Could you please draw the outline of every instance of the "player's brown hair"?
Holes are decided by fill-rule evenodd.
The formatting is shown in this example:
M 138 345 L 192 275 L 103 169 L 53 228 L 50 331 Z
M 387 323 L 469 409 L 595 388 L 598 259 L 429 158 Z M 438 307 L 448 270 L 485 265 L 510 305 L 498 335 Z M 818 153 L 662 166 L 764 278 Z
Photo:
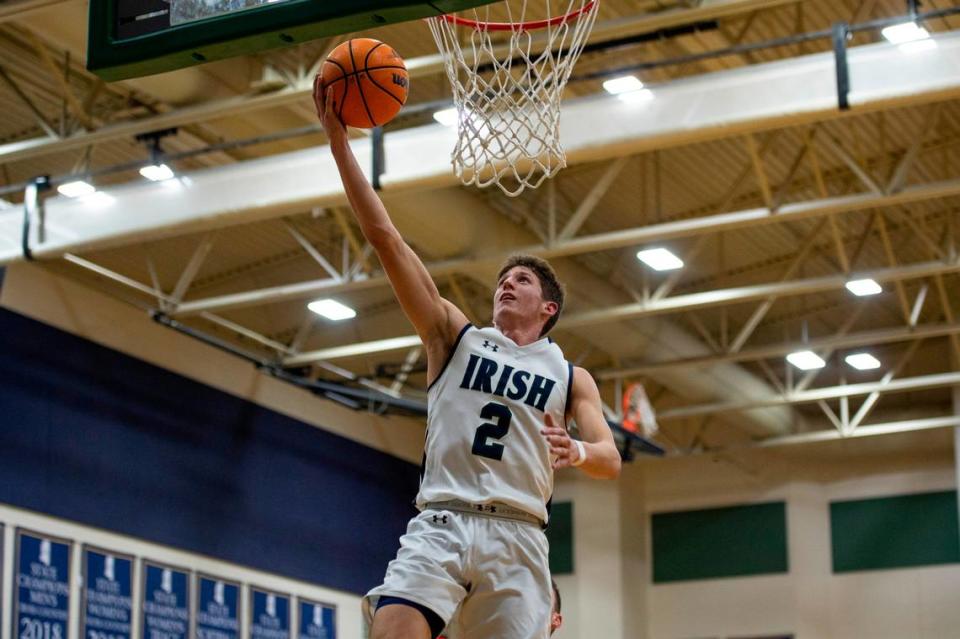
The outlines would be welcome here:
M 541 337 L 547 334 L 553 327 L 559 318 L 563 307 L 565 295 L 564 289 L 551 265 L 544 259 L 531 255 L 518 254 L 510 257 L 502 265 L 497 276 L 497 282 L 511 269 L 517 266 L 529 268 L 536 274 L 541 286 L 543 298 L 548 301 L 555 302 L 558 306 L 557 312 L 547 320 L 540 333 Z

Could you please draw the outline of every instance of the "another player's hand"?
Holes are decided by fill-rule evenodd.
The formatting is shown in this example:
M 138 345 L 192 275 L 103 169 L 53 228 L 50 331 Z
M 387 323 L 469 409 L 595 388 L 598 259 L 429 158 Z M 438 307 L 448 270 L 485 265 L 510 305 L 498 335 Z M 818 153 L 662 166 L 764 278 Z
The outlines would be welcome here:
M 541 434 L 545 437 L 550 447 L 550 453 L 554 457 L 553 466 L 554 470 L 562 468 L 569 467 L 578 460 L 579 452 L 578 448 L 574 445 L 566 429 L 555 424 L 551 415 L 546 413 L 545 418 L 545 428 L 541 430 Z
M 317 74 L 314 80 L 313 91 L 313 97 L 317 112 L 319 118 L 329 139 L 333 139 L 338 136 L 345 135 L 345 127 L 336 114 L 335 110 L 336 106 L 331 89 L 324 86 L 320 74 Z

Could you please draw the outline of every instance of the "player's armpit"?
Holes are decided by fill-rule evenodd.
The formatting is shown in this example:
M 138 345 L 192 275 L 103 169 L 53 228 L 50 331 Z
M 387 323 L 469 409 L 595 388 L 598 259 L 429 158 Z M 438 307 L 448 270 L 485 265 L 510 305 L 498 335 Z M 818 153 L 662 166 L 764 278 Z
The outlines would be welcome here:
M 613 479 L 619 476 L 621 465 L 621 458 L 614 442 L 611 430 L 603 416 L 599 391 L 593 377 L 583 368 L 575 367 L 570 409 L 569 414 L 577 423 L 586 453 L 586 460 L 579 468 L 592 477 L 606 479 Z

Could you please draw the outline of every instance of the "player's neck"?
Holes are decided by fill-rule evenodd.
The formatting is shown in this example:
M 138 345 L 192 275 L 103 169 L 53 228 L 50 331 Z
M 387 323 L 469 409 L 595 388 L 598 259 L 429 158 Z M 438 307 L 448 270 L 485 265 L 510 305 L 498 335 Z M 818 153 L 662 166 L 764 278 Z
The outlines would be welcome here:
M 506 325 L 494 323 L 494 327 L 519 346 L 525 346 L 541 339 L 540 334 L 540 326 L 520 326 Z

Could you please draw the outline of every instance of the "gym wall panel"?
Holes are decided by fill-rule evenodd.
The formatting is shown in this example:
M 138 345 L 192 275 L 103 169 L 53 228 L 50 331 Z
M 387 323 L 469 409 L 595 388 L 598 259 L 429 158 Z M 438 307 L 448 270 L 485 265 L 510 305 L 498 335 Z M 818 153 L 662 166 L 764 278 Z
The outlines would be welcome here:
M 0 309 L 0 492 L 1 502 L 358 594 L 379 582 L 410 516 L 418 479 L 417 466 L 9 311 Z
M 546 531 L 549 544 L 549 554 L 550 570 L 553 575 L 565 575 L 574 573 L 574 536 L 573 513 L 573 502 L 561 502 L 552 504 L 549 526 Z
M 954 563 L 960 562 L 960 532 L 958 528 L 957 492 L 952 490 L 847 501 L 830 502 L 830 523 L 832 546 L 832 565 L 835 573 Z
M 788 571 L 786 505 L 783 501 L 767 503 L 653 514 L 651 520 L 653 567 L 653 582 L 657 583 L 783 573 Z

